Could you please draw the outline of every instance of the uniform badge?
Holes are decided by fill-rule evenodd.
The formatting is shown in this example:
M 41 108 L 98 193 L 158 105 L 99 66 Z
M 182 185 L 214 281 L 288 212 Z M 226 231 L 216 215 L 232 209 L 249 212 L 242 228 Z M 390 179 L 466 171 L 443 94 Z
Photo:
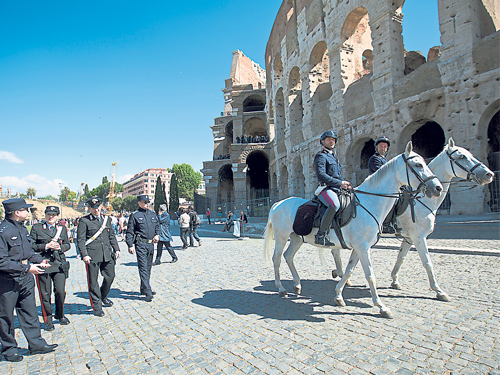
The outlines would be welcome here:
M 15 240 L 19 237 L 15 236 L 10 238 L 12 239 L 10 240 Z
M 141 218 L 137 218 L 140 220 L 143 220 L 142 216 Z

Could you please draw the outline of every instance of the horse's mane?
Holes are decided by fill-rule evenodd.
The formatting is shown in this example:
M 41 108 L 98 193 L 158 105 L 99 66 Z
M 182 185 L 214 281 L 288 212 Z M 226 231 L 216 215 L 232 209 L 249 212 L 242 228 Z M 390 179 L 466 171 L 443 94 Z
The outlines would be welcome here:
M 395 164 L 401 155 L 401 154 L 396 157 L 390 160 L 380 168 L 374 173 L 371 175 L 369 175 L 359 187 L 363 186 L 364 189 L 372 187 L 380 186 L 380 181 L 386 177 L 386 175 L 391 168 L 392 171 L 392 165 Z

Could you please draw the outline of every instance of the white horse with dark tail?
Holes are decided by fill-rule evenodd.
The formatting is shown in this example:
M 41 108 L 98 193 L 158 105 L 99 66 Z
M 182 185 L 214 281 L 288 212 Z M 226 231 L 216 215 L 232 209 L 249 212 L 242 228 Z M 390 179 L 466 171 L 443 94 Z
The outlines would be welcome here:
M 453 177 L 475 182 L 479 186 L 491 183 L 494 177 L 494 173 L 464 148 L 456 146 L 451 137 L 442 152 L 429 163 L 429 167 L 442 183 L 444 187 L 443 193 L 436 199 L 430 199 L 425 197 L 415 200 L 415 222 L 413 222 L 409 207 L 397 220 L 398 226 L 402 228 L 401 235 L 404 239 L 400 248 L 396 263 L 391 274 L 392 280 L 391 289 L 402 289 L 398 276 L 405 257 L 413 244 L 414 244 L 428 276 L 430 287 L 436 294 L 437 299 L 446 302 L 450 301 L 450 297 L 438 284 L 428 250 L 427 237 L 434 231 L 436 212 L 446 196 Z M 335 260 L 336 272 L 341 278 L 343 276 L 341 259 L 339 250 L 331 249 Z
M 427 197 L 438 197 L 444 188 L 426 164 L 423 158 L 412 151 L 412 144 L 409 142 L 404 153 L 393 159 L 386 164 L 375 174 L 366 179 L 364 183 L 358 187 L 358 190 L 377 195 L 357 194 L 361 206 L 357 208 L 357 215 L 349 224 L 342 228 L 344 239 L 348 247 L 352 249 L 351 261 L 347 267 L 345 275 L 337 285 L 336 290 L 335 303 L 340 306 L 346 306 L 341 293 L 355 266 L 360 260 L 369 285 L 374 305 L 378 307 L 382 316 L 388 318 L 392 318 L 394 314 L 382 302 L 377 293 L 375 276 L 373 271 L 370 254 L 370 248 L 377 242 L 381 224 L 393 205 L 395 199 L 382 196 L 385 194 L 397 192 L 402 185 L 425 186 Z M 275 277 L 275 284 L 281 296 L 288 294 L 281 283 L 279 270 L 281 259 L 287 240 L 290 239 L 290 243 L 284 255 L 293 277 L 295 293 L 300 294 L 301 290 L 300 279 L 293 262 L 294 256 L 304 242 L 315 245 L 316 227 L 309 235 L 301 237 L 295 233 L 292 228 L 295 216 L 299 207 L 308 200 L 292 197 L 274 204 L 270 211 L 264 239 L 264 248 L 265 258 L 269 257 L 274 236 L 275 248 L 273 258 Z M 329 234 L 331 240 L 337 245 L 337 249 L 342 248 L 333 228 Z

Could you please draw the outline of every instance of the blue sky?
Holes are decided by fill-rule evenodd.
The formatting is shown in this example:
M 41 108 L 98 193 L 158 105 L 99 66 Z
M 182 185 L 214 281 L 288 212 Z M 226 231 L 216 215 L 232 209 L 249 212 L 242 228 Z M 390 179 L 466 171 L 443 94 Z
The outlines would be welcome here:
M 196 170 L 201 170 L 203 161 L 212 159 L 213 141 L 210 126 L 223 109 L 224 103 L 221 89 L 229 76 L 233 50 L 239 49 L 263 67 L 266 44 L 282 0 L 255 0 L 250 3 L 244 0 L 212 1 L 195 0 L 189 2 L 113 0 L 103 1 L 17 1 L 0 1 L 0 181 L 5 192 L 8 188 L 25 194 L 27 187 L 36 187 L 39 197 L 47 194 L 58 195 L 60 181 L 75 192 L 83 181 L 92 188 L 100 184 L 102 177 L 110 175 L 112 162 L 117 161 L 116 174 L 119 182 L 147 168 L 170 168 L 173 164 L 189 163 Z M 404 9 L 403 34 L 406 50 L 421 50 L 426 56 L 428 48 L 439 44 L 437 0 L 407 0 Z

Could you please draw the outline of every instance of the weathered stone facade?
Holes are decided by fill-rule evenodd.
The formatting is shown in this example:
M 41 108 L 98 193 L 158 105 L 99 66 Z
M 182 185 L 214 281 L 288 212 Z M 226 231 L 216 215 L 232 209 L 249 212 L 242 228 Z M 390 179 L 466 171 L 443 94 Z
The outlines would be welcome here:
M 232 202 L 242 202 L 269 194 L 268 174 L 269 154 L 271 150 L 270 141 L 273 135 L 268 133 L 267 117 L 265 110 L 266 97 L 265 88 L 265 70 L 238 50 L 233 52 L 233 59 L 231 69 L 230 78 L 226 80 L 224 89 L 225 107 L 220 117 L 215 118 L 212 127 L 214 142 L 214 148 L 213 161 L 204 161 L 203 177 L 205 181 L 206 195 L 213 210 L 222 204 Z
M 425 157 L 434 157 L 441 151 L 447 138 L 453 137 L 457 144 L 467 148 L 484 163 L 489 155 L 499 151 L 498 113 L 500 108 L 500 58 L 499 6 L 496 0 L 438 0 L 441 45 L 431 48 L 427 55 L 413 51 L 405 52 L 402 35 L 403 0 L 284 0 L 269 38 L 265 56 L 267 77 L 266 83 L 268 126 L 269 135 L 274 135 L 270 157 L 270 185 L 284 197 L 292 195 L 311 197 L 317 185 L 312 159 L 319 149 L 319 136 L 324 130 L 333 129 L 339 133 L 337 150 L 346 178 L 358 185 L 367 175 L 367 159 L 373 152 L 373 140 L 381 134 L 392 139 L 389 158 L 402 152 L 406 143 L 412 139 L 415 149 Z M 451 189 L 451 214 L 476 214 L 489 209 L 490 193 L 488 187 L 464 191 L 463 186 L 455 184 Z

